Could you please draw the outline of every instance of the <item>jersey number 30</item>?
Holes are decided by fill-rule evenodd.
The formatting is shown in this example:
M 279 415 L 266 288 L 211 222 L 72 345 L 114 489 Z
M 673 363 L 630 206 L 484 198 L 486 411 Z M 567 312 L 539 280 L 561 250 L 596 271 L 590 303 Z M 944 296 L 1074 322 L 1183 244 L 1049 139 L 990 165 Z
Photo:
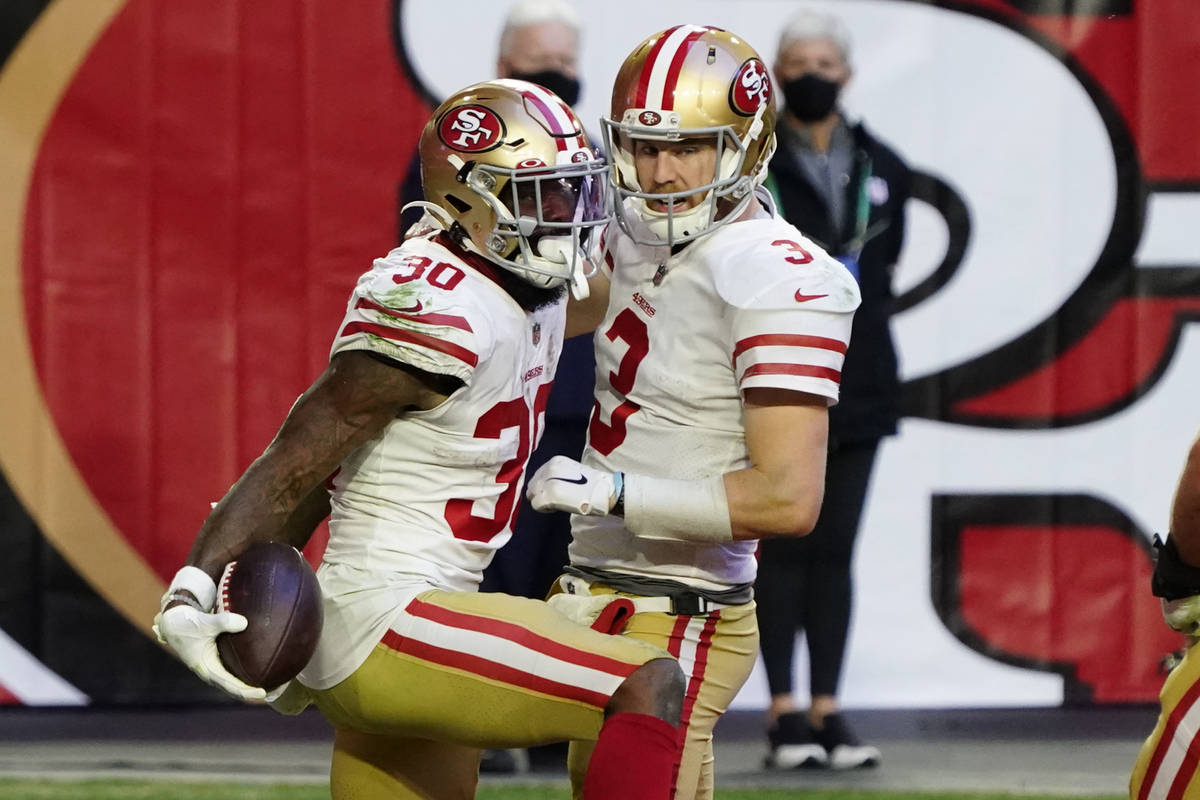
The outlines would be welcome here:
M 547 403 L 551 384 L 547 383 L 538 387 L 532 416 L 524 398 L 517 398 L 496 404 L 479 418 L 474 434 L 475 438 L 499 439 L 503 431 L 515 427 L 518 433 L 518 448 L 513 458 L 502 464 L 495 480 L 504 487 L 496 500 L 494 516 L 490 517 L 474 515 L 472 508 L 475 501 L 468 499 L 452 499 L 446 503 L 444 517 L 455 538 L 476 541 L 487 541 L 514 523 L 519 506 L 516 500 L 526 465 L 533 446 L 537 442 L 539 421 Z

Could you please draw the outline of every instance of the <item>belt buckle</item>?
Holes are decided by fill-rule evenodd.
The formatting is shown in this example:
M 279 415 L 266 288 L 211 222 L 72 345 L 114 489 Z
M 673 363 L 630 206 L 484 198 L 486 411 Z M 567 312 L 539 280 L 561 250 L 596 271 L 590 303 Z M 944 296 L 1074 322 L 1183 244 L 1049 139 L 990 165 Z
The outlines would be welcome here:
M 670 596 L 671 602 L 671 614 L 678 616 L 682 615 L 689 616 L 694 616 L 707 613 L 707 600 L 696 593 L 689 592 Z

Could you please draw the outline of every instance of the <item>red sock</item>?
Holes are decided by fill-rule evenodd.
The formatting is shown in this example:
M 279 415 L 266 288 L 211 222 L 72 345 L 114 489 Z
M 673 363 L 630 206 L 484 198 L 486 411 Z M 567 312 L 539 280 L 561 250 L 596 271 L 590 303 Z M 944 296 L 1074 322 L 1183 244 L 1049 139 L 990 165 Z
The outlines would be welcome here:
M 670 800 L 676 765 L 680 756 L 680 744 L 677 728 L 654 716 L 634 713 L 619 713 L 610 717 L 604 722 L 586 772 L 583 789 L 583 800 Z

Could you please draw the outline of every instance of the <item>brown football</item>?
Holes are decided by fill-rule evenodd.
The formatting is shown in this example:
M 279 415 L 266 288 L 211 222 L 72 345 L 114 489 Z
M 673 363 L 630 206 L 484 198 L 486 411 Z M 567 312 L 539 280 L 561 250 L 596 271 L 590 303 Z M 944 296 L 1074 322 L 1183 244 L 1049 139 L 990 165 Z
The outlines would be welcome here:
M 236 560 L 227 565 L 218 588 L 218 608 L 244 615 L 248 622 L 246 630 L 232 634 L 222 634 L 217 637 L 217 646 L 222 662 L 231 673 L 250 685 L 271 690 L 290 680 L 307 664 L 315 649 L 323 624 L 323 610 L 319 586 L 315 574 L 300 552 L 291 546 L 279 541 L 252 546 Z

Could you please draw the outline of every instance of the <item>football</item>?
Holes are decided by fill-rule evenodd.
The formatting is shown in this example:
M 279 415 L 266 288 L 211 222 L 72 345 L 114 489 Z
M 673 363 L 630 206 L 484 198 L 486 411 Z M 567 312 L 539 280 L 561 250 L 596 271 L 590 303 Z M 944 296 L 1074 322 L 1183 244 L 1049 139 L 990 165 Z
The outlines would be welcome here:
M 218 609 L 244 615 L 248 622 L 247 629 L 237 633 L 217 636 L 218 652 L 225 667 L 234 675 L 249 685 L 272 690 L 290 680 L 307 664 L 315 649 L 323 624 L 323 610 L 319 586 L 315 574 L 300 552 L 289 545 L 277 541 L 253 546 L 225 568 L 218 589 Z

